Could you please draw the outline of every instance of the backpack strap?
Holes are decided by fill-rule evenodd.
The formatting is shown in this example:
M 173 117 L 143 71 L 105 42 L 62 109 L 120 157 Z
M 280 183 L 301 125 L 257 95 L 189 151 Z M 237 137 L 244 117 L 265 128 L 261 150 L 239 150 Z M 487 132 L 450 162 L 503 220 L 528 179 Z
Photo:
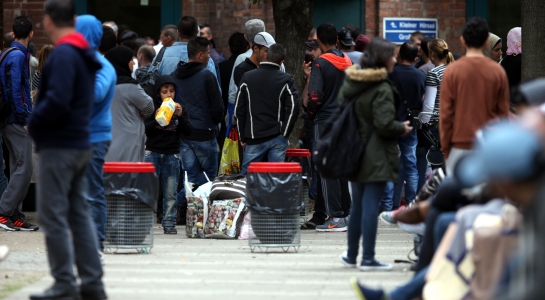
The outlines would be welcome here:
M 11 52 L 15 50 L 19 50 L 19 49 L 15 47 L 11 47 L 3 51 L 0 55 L 0 65 L 2 64 L 6 56 Z
M 163 46 L 159 52 L 154 63 L 153 64 L 150 68 L 149 72 L 157 72 L 159 64 L 160 64 L 164 55 L 164 53 L 167 47 L 165 47 Z

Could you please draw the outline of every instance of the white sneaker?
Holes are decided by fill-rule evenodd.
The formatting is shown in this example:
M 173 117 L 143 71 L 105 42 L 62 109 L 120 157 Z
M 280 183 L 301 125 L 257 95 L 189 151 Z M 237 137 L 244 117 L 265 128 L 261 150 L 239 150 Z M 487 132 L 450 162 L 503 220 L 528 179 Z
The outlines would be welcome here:
M 105 256 L 104 252 L 99 250 L 98 253 L 99 253 L 99 257 L 101 265 L 104 266 L 105 264 Z
M 2 245 L 0 245 L 0 261 L 2 261 L 7 257 L 9 253 L 9 249 L 8 246 Z

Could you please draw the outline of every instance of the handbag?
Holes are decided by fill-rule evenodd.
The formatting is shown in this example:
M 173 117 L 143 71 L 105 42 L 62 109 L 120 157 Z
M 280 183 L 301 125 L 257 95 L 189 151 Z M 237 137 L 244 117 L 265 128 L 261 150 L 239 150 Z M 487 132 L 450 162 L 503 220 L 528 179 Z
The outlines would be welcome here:
M 235 175 L 221 175 L 215 178 L 212 183 L 212 187 L 211 192 L 209 197 L 210 201 L 219 200 L 233 199 L 240 198 L 245 198 L 246 194 L 246 179 L 244 175 L 237 174 Z

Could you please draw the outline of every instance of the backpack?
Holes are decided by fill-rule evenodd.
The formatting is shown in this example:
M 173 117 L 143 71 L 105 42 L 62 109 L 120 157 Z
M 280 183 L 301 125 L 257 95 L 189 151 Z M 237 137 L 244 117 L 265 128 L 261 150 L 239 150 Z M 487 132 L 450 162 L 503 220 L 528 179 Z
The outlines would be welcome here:
M 313 160 L 316 167 L 321 176 L 328 179 L 341 179 L 350 180 L 354 179 L 360 167 L 364 152 L 368 142 L 375 128 L 371 124 L 371 131 L 366 141 L 363 141 L 359 128 L 359 122 L 355 110 L 355 99 L 360 96 L 357 95 L 353 98 L 343 102 L 333 113 L 326 122 L 322 133 L 319 139 L 315 144 L 313 152 Z
M 0 83 L 0 130 L 3 130 L 6 126 L 10 115 L 12 111 L 12 105 L 10 101 L 5 97 L 7 96 L 3 94 L 3 86 L 1 80 Z M 0 66 L 1 66 L 4 60 L 9 53 L 15 50 L 20 50 L 14 46 L 3 51 L 0 55 Z
M 149 96 L 153 99 L 157 96 L 154 90 L 155 83 L 157 79 L 160 75 L 158 73 L 158 67 L 162 60 L 165 51 L 167 47 L 162 47 L 157 56 L 156 60 L 150 68 L 147 74 L 143 76 L 139 80 L 140 85 Z

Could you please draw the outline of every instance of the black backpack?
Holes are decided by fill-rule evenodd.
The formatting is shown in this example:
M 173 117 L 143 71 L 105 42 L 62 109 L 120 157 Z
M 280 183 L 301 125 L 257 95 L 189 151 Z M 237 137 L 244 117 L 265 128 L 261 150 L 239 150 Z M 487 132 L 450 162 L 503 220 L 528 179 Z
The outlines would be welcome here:
M 155 83 L 157 79 L 160 75 L 158 73 L 158 67 L 162 60 L 166 47 L 163 47 L 158 54 L 156 59 L 152 66 L 150 66 L 148 73 L 143 76 L 139 79 L 139 84 L 149 96 L 153 99 L 157 96 L 154 90 Z
M 10 115 L 12 110 L 12 106 L 11 103 L 3 93 L 3 84 L 0 80 L 0 130 L 3 130 L 6 126 Z M 0 64 L 1 66 L 3 62 L 7 55 L 11 52 L 15 50 L 20 50 L 14 46 L 3 51 L 0 55 Z
M 323 130 L 318 141 L 314 145 L 313 156 L 313 160 L 316 167 L 321 176 L 328 179 L 338 179 L 353 180 L 357 174 L 367 145 L 375 128 L 371 124 L 371 130 L 366 141 L 363 141 L 359 128 L 359 122 L 355 110 L 355 99 L 361 95 L 357 95 L 351 99 L 342 103 L 333 113 L 326 122 Z

